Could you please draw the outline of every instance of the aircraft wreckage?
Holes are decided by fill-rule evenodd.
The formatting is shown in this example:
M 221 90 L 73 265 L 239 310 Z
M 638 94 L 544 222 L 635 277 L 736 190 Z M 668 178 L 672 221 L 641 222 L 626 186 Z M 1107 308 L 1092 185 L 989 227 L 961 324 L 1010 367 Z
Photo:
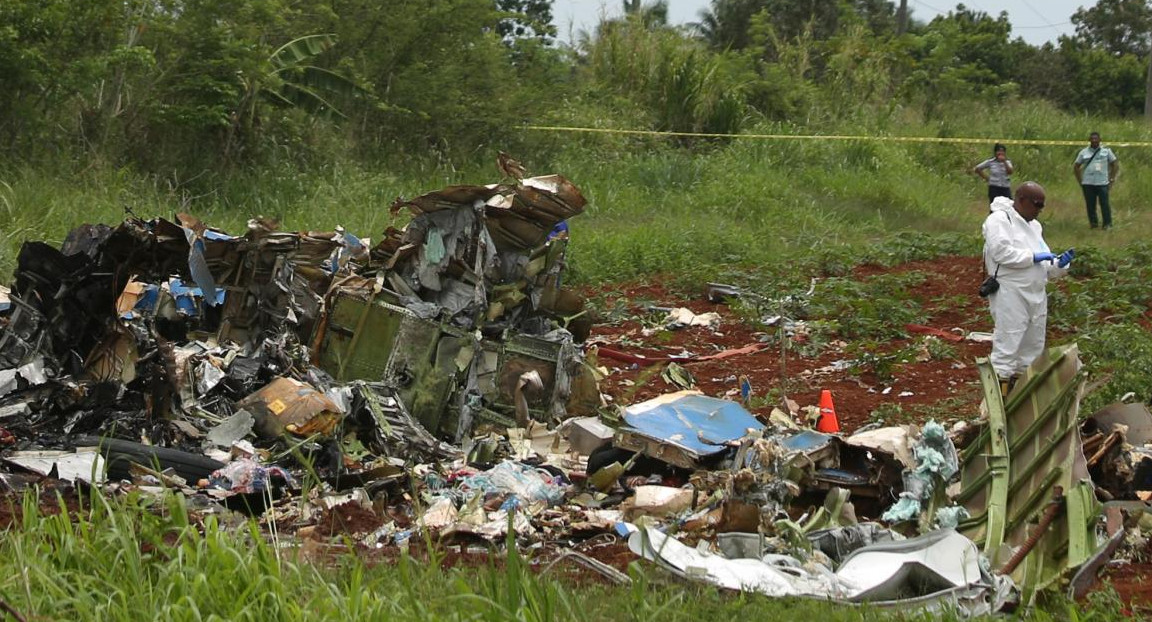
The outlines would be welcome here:
M 302 526 L 340 504 L 393 508 L 380 528 L 360 536 L 365 546 L 398 545 L 420 532 L 440 539 L 544 541 L 617 583 L 629 577 L 568 547 L 599 533 L 626 541 L 633 552 L 680 576 L 733 589 L 904 609 L 958 609 L 972 615 L 1009 610 L 1051 587 L 1082 596 L 1101 565 L 1115 553 L 1152 482 L 1152 416 L 1142 407 L 1120 404 L 1086 420 L 1077 414 L 1084 381 L 1075 346 L 1050 350 L 1005 400 L 984 363 L 985 417 L 962 434 L 933 423 L 862 431 L 847 437 L 804 428 L 787 416 L 760 421 L 739 404 L 686 390 L 618 409 L 604 403 L 582 344 L 593 324 L 581 296 L 561 286 L 568 241 L 556 226 L 582 213 L 587 201 L 571 181 L 553 175 L 449 187 L 392 205 L 412 215 L 405 228 L 389 228 L 375 244 L 344 230 L 287 232 L 271 221 L 253 218 L 242 236 L 216 230 L 190 215 L 75 228 L 59 248 L 35 240 L 23 244 L 11 288 L 0 288 L 0 489 L 18 490 L 48 477 L 90 482 L 112 492 L 126 488 L 174 491 Z

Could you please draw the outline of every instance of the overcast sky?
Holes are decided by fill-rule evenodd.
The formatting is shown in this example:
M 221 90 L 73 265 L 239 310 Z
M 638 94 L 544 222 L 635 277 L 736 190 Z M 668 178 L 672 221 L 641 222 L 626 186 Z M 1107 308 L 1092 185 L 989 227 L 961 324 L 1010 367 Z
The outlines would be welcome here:
M 1041 44 L 1075 32 L 1070 17 L 1079 7 L 1095 5 L 1096 0 L 966 0 L 963 4 L 970 9 L 986 12 L 994 16 L 1005 10 L 1012 25 L 1012 38 L 1021 37 L 1031 44 Z M 569 33 L 584 30 L 591 31 L 601 15 L 612 17 L 622 14 L 622 0 L 554 0 L 553 15 L 562 41 L 570 41 Z M 699 11 L 711 5 L 709 0 L 669 0 L 669 20 L 675 24 L 699 21 Z M 928 22 L 935 16 L 953 10 L 958 3 L 941 0 L 908 0 L 913 19 Z

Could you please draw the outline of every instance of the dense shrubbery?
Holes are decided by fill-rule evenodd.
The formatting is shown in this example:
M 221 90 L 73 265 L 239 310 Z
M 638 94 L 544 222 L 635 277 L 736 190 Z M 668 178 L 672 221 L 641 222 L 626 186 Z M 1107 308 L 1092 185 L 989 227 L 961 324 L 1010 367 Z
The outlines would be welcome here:
M 906 109 L 929 122 L 946 122 L 954 104 L 1041 97 L 1071 111 L 1132 116 L 1142 108 L 1152 15 L 1142 1 L 1110 0 L 1077 14 L 1078 35 L 1038 48 L 1012 38 L 1008 20 L 962 7 L 927 24 L 912 22 L 903 33 L 892 2 L 881 0 L 715 0 L 696 27 L 670 27 L 660 3 L 625 2 L 626 17 L 604 21 L 569 47 L 555 42 L 549 0 L 402 0 L 384 5 L 367 0 L 88 0 L 8 0 L 0 10 L 0 160 L 131 167 L 177 179 L 260 166 L 311 168 L 346 159 L 376 165 L 429 157 L 458 166 L 501 147 L 522 153 L 538 147 L 516 129 L 525 122 L 569 121 L 587 125 L 729 134 L 762 122 L 785 122 L 809 129 L 830 122 L 895 119 Z

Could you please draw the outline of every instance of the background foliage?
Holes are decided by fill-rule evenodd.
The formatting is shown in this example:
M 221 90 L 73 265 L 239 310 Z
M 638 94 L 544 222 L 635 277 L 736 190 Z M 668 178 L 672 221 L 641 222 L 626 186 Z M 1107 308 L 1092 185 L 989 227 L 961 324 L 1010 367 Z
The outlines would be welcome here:
M 900 24 L 894 3 L 882 0 L 714 0 L 695 25 L 670 27 L 664 2 L 623 1 L 624 18 L 603 21 L 570 45 L 557 43 L 549 0 L 396 0 L 385 5 L 363 0 L 10 0 L 0 8 L 0 159 L 77 167 L 105 166 L 180 179 L 201 175 L 209 187 L 222 175 L 263 165 L 312 168 L 343 159 L 375 167 L 425 157 L 457 167 L 502 147 L 523 154 L 543 147 L 517 130 L 520 125 L 565 119 L 639 129 L 727 133 L 781 120 L 808 128 L 839 118 L 887 118 L 905 109 L 926 122 L 945 117 L 950 102 L 1041 100 L 1065 112 L 1134 117 L 1143 111 L 1152 11 L 1144 0 L 1104 0 L 1073 15 L 1077 34 L 1037 47 L 1014 38 L 1006 14 L 994 16 L 961 5 L 927 23 Z

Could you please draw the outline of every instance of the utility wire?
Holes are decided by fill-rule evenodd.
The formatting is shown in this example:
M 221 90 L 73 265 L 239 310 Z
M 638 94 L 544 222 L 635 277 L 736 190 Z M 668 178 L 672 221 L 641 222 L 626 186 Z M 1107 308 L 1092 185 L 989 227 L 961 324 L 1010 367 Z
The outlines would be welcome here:
M 1053 28 L 1072 24 L 1072 21 L 1066 21 L 1053 24 L 1038 25 L 1032 26 L 1013 26 L 1013 30 L 1032 29 L 1038 29 Z
M 1060 26 L 1071 25 L 1071 20 L 1057 23 L 1051 23 L 1025 0 L 1025 4 L 1032 12 L 1037 14 L 1043 23 L 1042 25 L 1019 26 L 1012 25 L 1013 30 L 1021 30 L 1046 29 L 1050 28 L 1055 29 Z M 948 13 L 949 11 L 935 7 L 919 0 L 911 0 L 916 4 L 932 10 L 942 15 Z M 972 8 L 987 13 L 991 15 L 992 13 L 972 4 Z
M 864 141 L 912 143 L 984 144 L 988 142 L 997 142 L 1007 145 L 1050 146 L 1083 146 L 1084 140 L 1032 139 L 1022 139 L 986 137 L 949 137 L 873 135 L 814 135 L 792 134 L 743 134 L 665 131 L 603 128 L 526 125 L 521 128 L 528 131 L 540 131 L 578 133 L 590 133 L 645 136 L 777 140 L 811 140 Z M 1152 147 L 1152 141 L 1109 141 L 1109 147 Z
M 1046 17 L 1037 10 L 1026 0 L 1022 0 L 1025 6 L 1040 18 L 1041 22 L 1042 22 L 1055 30 L 1055 25 L 1051 24 Z
M 949 11 L 942 10 L 938 8 L 921 1 L 922 0 L 912 0 L 914 3 L 930 9 L 940 14 L 944 14 Z

